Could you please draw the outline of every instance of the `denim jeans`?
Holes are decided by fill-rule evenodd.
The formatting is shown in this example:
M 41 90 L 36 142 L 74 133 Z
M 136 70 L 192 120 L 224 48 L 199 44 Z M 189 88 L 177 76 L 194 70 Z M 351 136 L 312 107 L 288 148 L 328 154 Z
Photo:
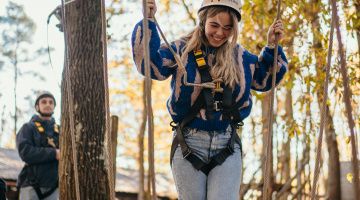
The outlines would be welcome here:
M 28 187 L 24 187 L 20 188 L 20 195 L 19 200 L 37 200 L 39 199 L 34 188 L 31 186 L 26 186 Z M 45 200 L 58 200 L 59 198 L 59 189 L 56 189 L 53 193 L 44 199 Z M 43 193 L 50 190 L 50 188 L 40 188 L 40 189 Z
M 179 200 L 238 200 L 241 180 L 242 160 L 239 144 L 235 144 L 235 152 L 226 159 L 224 163 L 213 168 L 207 176 L 201 171 L 195 169 L 189 161 L 183 158 L 180 146 L 177 147 L 172 162 L 172 171 L 175 183 L 179 196 Z M 183 131 L 184 138 L 188 146 L 193 150 L 194 154 L 205 162 L 209 162 L 210 158 L 220 152 L 224 148 L 226 147 L 231 136 L 232 130 L 230 126 L 224 131 L 204 131 L 191 128 L 186 128 Z

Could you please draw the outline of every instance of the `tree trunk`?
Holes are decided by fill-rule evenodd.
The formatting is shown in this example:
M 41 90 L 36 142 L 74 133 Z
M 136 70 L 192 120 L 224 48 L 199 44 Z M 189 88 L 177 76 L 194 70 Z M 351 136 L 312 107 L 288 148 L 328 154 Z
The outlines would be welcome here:
M 357 37 L 358 47 L 358 53 L 360 57 L 360 25 L 358 24 L 355 28 L 356 33 Z M 355 0 L 354 3 L 356 11 L 356 19 L 360 19 L 360 2 L 357 0 Z
M 117 176 L 116 168 L 117 148 L 118 142 L 117 144 L 118 128 L 118 116 L 114 116 L 116 115 L 112 116 L 111 117 L 111 136 L 112 152 L 111 156 L 113 165 L 113 182 L 114 190 L 116 187 L 116 174 Z
M 266 93 L 262 102 L 262 121 L 263 127 L 262 125 L 263 142 L 262 157 L 265 157 L 266 155 L 266 145 L 271 145 L 270 148 L 271 149 L 270 151 L 272 152 L 272 142 L 271 144 L 267 144 L 267 138 L 269 135 L 269 112 L 271 112 L 269 106 L 268 107 L 268 102 L 270 102 L 270 93 Z M 266 158 L 270 160 L 270 173 L 269 182 L 270 188 L 268 188 L 268 194 L 272 194 L 273 188 L 271 188 L 274 182 L 273 171 L 273 159 L 271 155 L 270 158 Z M 266 173 L 265 164 L 265 159 L 262 159 L 262 170 L 263 178 L 262 176 L 263 182 L 264 186 L 265 184 L 264 182 Z
M 345 53 L 341 35 L 339 18 L 337 9 L 336 0 L 331 0 L 332 7 L 335 18 L 335 22 L 336 32 L 339 48 L 340 60 L 341 71 L 344 91 L 343 92 L 343 101 L 344 101 L 350 134 L 352 151 L 352 163 L 354 179 L 353 187 L 354 187 L 355 198 L 358 199 L 360 198 L 359 170 L 358 165 L 357 148 L 355 136 L 355 124 L 352 113 L 352 108 L 351 104 L 352 92 L 349 85 L 349 79 L 347 70 L 346 57 L 346 53 Z
M 329 156 L 328 165 L 329 168 L 328 173 L 328 183 L 327 181 L 328 195 L 329 199 L 332 199 L 336 200 L 341 198 L 340 175 L 340 167 L 338 146 L 332 117 L 329 111 L 329 107 L 327 104 L 326 108 L 328 112 L 326 118 L 325 134 Z M 321 11 L 321 0 L 312 0 L 312 7 L 313 7 L 311 15 L 311 26 L 313 34 L 313 45 L 315 53 L 316 63 L 316 70 L 318 82 L 316 83 L 320 84 L 324 83 L 325 78 L 325 74 L 323 69 L 326 64 L 326 51 L 324 51 L 319 30 L 320 30 L 319 14 Z M 323 101 L 323 93 L 322 95 L 323 88 L 322 84 L 317 90 L 318 101 L 320 109 Z
M 144 186 L 145 181 L 144 158 L 144 136 L 145 132 L 147 115 L 146 105 L 145 86 L 145 78 L 143 81 L 143 105 L 142 120 L 140 128 L 138 135 L 139 156 L 138 158 L 139 170 L 139 187 L 138 200 L 143 200 L 144 198 L 145 189 Z
M 306 84 L 306 93 L 305 98 L 306 96 L 305 118 L 303 124 L 303 130 L 304 134 L 308 134 L 304 136 L 302 142 L 304 147 L 305 147 L 303 151 L 303 157 L 301 162 L 304 162 L 305 159 L 307 159 L 307 163 L 306 164 L 307 168 L 308 169 L 303 171 L 303 176 L 304 184 L 309 183 L 307 188 L 305 187 L 304 192 L 305 193 L 310 194 L 311 192 L 311 176 L 310 159 L 310 154 L 311 146 L 310 148 L 311 143 L 308 136 L 307 135 L 311 135 L 314 129 L 312 121 L 311 104 L 312 101 L 310 97 L 311 95 L 311 88 L 310 77 L 307 77 Z M 300 200 L 303 193 L 300 193 L 298 196 L 298 200 L 300 197 Z M 298 190 L 300 186 L 298 184 Z M 306 198 L 305 194 L 303 198 Z
M 17 60 L 16 60 L 14 64 L 14 90 L 13 88 L 14 92 L 14 131 L 13 135 L 14 137 L 14 141 L 16 141 L 17 128 L 17 124 L 18 118 L 17 119 L 18 114 L 17 103 L 17 85 L 18 75 L 18 71 Z M 18 59 L 16 57 L 15 55 L 15 59 Z
M 114 199 L 114 191 L 112 175 L 111 149 L 109 123 L 106 58 L 106 44 L 104 32 L 104 8 L 102 0 L 96 0 L 90 1 L 80 0 L 66 5 L 64 16 L 64 27 L 66 46 L 66 62 L 63 76 L 62 93 L 62 116 L 61 120 L 62 128 L 60 142 L 61 154 L 60 167 L 60 199 L 65 200 L 83 199 L 110 200 Z
M 17 98 L 17 92 L 18 76 L 19 72 L 18 71 L 18 53 L 19 44 L 18 40 L 17 40 L 14 52 L 14 63 L 13 61 L 14 69 L 14 131 L 13 135 L 14 137 L 14 141 L 16 141 L 17 127 L 18 115 Z M 18 26 L 17 29 L 18 31 Z
M 286 80 L 291 87 L 287 87 L 286 90 L 285 105 L 286 121 L 288 126 L 293 126 L 297 125 L 293 117 L 292 87 L 296 71 L 292 62 L 291 61 L 288 65 L 288 80 Z M 283 144 L 282 153 L 283 151 L 282 158 L 278 160 L 280 160 L 280 163 L 282 167 L 281 174 L 282 179 L 280 180 L 289 181 L 287 180 L 291 178 L 291 168 L 290 143 L 291 141 L 290 134 L 297 134 L 295 133 L 288 133 L 286 138 L 287 138 L 286 142 L 284 143 Z M 287 52 L 289 56 L 289 57 L 293 57 L 294 53 L 294 40 L 292 37 L 287 44 L 284 44 L 289 47 L 288 48 Z M 282 197 L 281 199 L 287 199 L 288 193 L 285 193 Z M 296 27 L 292 26 L 294 27 L 290 30 L 296 30 Z
M 291 178 L 290 173 L 290 142 L 291 140 L 289 135 L 292 133 L 288 133 L 288 136 L 283 138 L 287 140 L 283 143 L 282 148 L 281 158 L 279 159 L 279 163 L 282 167 L 280 172 L 282 177 L 281 181 L 287 182 L 286 181 Z M 285 104 L 286 116 L 286 120 L 288 125 L 290 126 L 294 123 L 293 115 L 292 102 L 291 89 L 287 89 L 286 94 Z M 288 193 L 287 191 L 280 199 L 283 200 L 287 199 Z

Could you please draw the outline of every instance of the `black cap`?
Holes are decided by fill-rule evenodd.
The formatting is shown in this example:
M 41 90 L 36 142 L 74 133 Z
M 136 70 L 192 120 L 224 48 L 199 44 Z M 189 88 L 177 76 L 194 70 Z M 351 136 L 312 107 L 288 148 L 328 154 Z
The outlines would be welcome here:
M 50 92 L 46 91 L 39 93 L 39 95 L 37 97 L 35 102 L 35 106 L 38 105 L 38 104 L 40 100 L 41 99 L 47 97 L 49 97 L 53 99 L 55 107 L 56 105 L 56 101 L 54 97 Z

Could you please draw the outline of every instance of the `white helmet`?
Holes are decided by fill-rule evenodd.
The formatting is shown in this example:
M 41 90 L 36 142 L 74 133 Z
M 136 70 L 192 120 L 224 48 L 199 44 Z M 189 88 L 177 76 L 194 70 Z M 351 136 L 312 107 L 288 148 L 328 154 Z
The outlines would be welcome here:
M 198 12 L 199 12 L 205 8 L 211 6 L 224 6 L 232 8 L 235 12 L 238 18 L 238 21 L 242 20 L 241 19 L 241 9 L 242 5 L 241 4 L 241 0 L 203 0 L 202 4 Z

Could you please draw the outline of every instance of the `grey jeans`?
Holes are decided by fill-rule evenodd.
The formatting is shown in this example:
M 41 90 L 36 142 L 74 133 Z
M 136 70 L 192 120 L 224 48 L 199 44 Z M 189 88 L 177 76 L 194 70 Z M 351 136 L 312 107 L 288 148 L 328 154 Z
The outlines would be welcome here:
M 31 186 L 27 186 L 29 187 L 24 187 L 20 188 L 20 195 L 19 200 L 39 200 L 39 199 L 34 188 Z M 44 199 L 45 200 L 58 200 L 59 198 L 59 192 L 58 187 L 52 194 Z M 41 188 L 39 189 L 43 192 L 49 191 L 51 189 L 49 188 Z
M 213 168 L 207 176 L 201 171 L 196 170 L 188 160 L 184 159 L 180 147 L 178 146 L 175 152 L 172 162 L 172 171 L 175 183 L 179 196 L 179 200 L 238 200 L 241 180 L 242 160 L 240 149 L 240 147 L 237 143 L 235 146 L 235 152 L 226 159 L 224 163 Z M 226 147 L 231 136 L 231 127 L 228 127 L 226 131 L 205 131 L 194 129 L 186 128 L 183 132 L 186 143 L 192 149 L 195 154 L 205 162 L 209 162 L 210 158 L 220 152 L 224 148 Z

